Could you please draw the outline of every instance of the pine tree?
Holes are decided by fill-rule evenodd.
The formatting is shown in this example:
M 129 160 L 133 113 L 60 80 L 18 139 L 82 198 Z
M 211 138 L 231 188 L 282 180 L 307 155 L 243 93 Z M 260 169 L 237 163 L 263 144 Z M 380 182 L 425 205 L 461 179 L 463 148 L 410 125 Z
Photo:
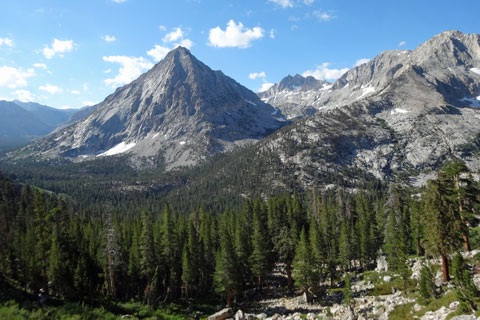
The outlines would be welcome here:
M 119 236 L 118 232 L 114 225 L 113 216 L 113 212 L 107 209 L 105 216 L 105 245 L 104 249 L 105 261 L 105 273 L 107 277 L 108 289 L 110 296 L 115 297 L 117 293 L 116 278 L 117 269 L 120 264 L 122 260 Z
M 146 279 L 146 283 L 144 292 L 144 296 L 148 304 L 148 299 L 151 297 L 150 290 L 152 290 L 152 278 L 156 268 L 156 261 L 154 248 L 153 229 L 153 223 L 151 215 L 148 211 L 144 209 L 141 215 L 141 230 L 139 250 L 140 262 L 140 274 Z
M 423 197 L 424 207 L 423 223 L 429 226 L 429 232 L 425 232 L 425 239 L 430 253 L 441 256 L 442 262 L 443 281 L 449 281 L 448 255 L 454 251 L 461 241 L 462 230 L 460 217 L 458 215 L 457 207 L 453 190 L 453 182 L 441 171 L 438 176 L 437 180 L 428 180 L 427 187 Z
M 452 269 L 454 276 L 454 283 L 455 285 L 457 298 L 460 302 L 459 309 L 462 313 L 467 313 L 478 310 L 477 302 L 479 293 L 473 281 L 472 276 L 470 272 L 466 267 L 465 261 L 460 253 L 458 253 L 453 257 L 452 264 Z
M 419 291 L 420 295 L 422 298 L 424 303 L 427 304 L 431 299 L 435 298 L 435 286 L 433 274 L 431 269 L 429 265 L 425 264 L 422 267 L 420 275 Z
M 252 241 L 253 251 L 250 257 L 251 266 L 253 274 L 257 278 L 258 284 L 260 291 L 262 290 L 263 279 L 271 270 L 271 266 L 270 247 L 269 249 L 266 236 L 267 234 L 266 229 L 256 213 L 255 212 L 253 219 L 253 232 Z
M 232 297 L 239 291 L 240 283 L 240 276 L 238 272 L 237 259 L 234 248 L 232 235 L 225 226 L 223 226 L 221 232 L 220 240 L 221 238 L 220 249 L 216 256 L 216 263 L 214 276 L 215 292 L 226 295 L 227 306 L 231 308 Z
M 34 190 L 34 232 L 36 244 L 35 246 L 36 250 L 35 249 L 37 260 L 36 258 L 37 269 L 41 269 L 41 274 L 43 281 L 43 286 L 44 290 L 48 291 L 48 254 L 50 247 L 50 226 L 47 206 L 46 205 L 44 196 L 38 190 Z
M 297 244 L 295 257 L 293 263 L 293 277 L 297 286 L 301 287 L 305 291 L 306 291 L 317 283 L 318 279 L 318 275 L 317 271 L 314 267 L 314 265 L 312 253 L 308 239 L 306 237 L 305 231 L 303 228 L 300 237 L 299 241 Z

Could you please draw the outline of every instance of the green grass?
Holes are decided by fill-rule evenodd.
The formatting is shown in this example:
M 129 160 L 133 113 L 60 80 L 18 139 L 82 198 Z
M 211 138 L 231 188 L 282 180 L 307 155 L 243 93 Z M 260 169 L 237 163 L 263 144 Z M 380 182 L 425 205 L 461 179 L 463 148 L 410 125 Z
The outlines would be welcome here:
M 414 320 L 413 315 L 412 309 L 415 303 L 406 303 L 408 304 L 404 304 L 396 306 L 393 311 L 389 314 L 389 319 L 392 320 Z
M 156 308 L 149 307 L 140 303 L 134 302 L 114 304 L 108 307 L 93 307 L 78 303 L 68 303 L 58 306 L 45 306 L 41 307 L 27 303 L 20 304 L 14 301 L 8 301 L 0 304 L 0 319 L 10 319 L 15 320 L 19 319 L 48 320 L 52 319 L 67 320 L 112 320 L 121 319 L 121 315 L 130 315 L 132 319 L 137 319 L 154 320 L 158 319 L 165 320 L 176 320 L 193 319 L 193 315 L 187 312 L 183 306 L 172 304 Z M 195 306 L 193 309 L 198 310 Z
M 374 282 L 374 288 L 370 291 L 370 295 L 374 296 L 387 295 L 391 294 L 395 291 L 404 291 L 404 284 L 402 279 L 397 277 L 393 279 L 389 282 L 386 282 L 382 280 Z M 406 291 L 411 292 L 417 290 L 417 284 L 416 280 L 410 279 L 406 279 Z

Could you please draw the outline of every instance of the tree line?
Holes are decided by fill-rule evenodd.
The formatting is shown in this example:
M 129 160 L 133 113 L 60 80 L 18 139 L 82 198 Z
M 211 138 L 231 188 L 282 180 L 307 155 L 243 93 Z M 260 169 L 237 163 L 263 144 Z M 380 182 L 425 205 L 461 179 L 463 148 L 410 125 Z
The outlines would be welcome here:
M 280 268 L 286 277 L 289 291 L 298 288 L 319 293 L 322 287 L 340 280 L 345 272 L 372 269 L 379 254 L 385 254 L 391 268 L 406 277 L 408 273 L 407 259 L 411 254 L 441 257 L 444 280 L 449 281 L 449 256 L 459 249 L 470 250 L 469 229 L 475 222 L 474 215 L 478 212 L 479 190 L 463 162 L 448 163 L 419 194 L 394 183 L 388 187 L 350 192 L 338 188 L 320 192 L 314 189 L 307 195 L 287 194 L 266 199 L 246 199 L 240 209 L 211 214 L 201 207 L 186 214 L 174 211 L 166 202 L 159 211 L 140 210 L 137 214 L 124 215 L 107 206 L 95 214 L 76 210 L 53 194 L 25 185 L 20 188 L 0 174 L 0 282 L 14 285 L 29 293 L 36 293 L 42 288 L 52 295 L 69 300 L 99 301 L 103 299 L 124 300 L 135 299 L 153 305 L 182 298 L 195 299 L 216 295 L 224 298 L 227 304 L 244 299 L 247 291 L 262 291 L 274 268 Z

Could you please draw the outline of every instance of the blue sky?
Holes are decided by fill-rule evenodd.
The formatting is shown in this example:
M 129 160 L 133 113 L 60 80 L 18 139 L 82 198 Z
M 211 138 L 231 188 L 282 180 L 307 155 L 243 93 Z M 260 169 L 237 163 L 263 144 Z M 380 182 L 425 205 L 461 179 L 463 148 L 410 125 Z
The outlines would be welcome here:
M 454 29 L 469 33 L 480 33 L 480 1 L 420 0 L 387 1 L 381 0 L 347 1 L 343 0 L 174 0 L 49 0 L 2 0 L 0 14 L 0 99 L 17 99 L 37 102 L 58 108 L 72 107 L 77 108 L 101 101 L 117 87 L 129 82 L 150 68 L 171 49 L 178 45 L 188 46 L 194 55 L 213 69 L 220 70 L 252 90 L 256 91 L 280 80 L 288 74 L 307 74 L 331 81 L 363 59 L 371 59 L 384 50 L 414 48 L 434 35 L 443 31 Z

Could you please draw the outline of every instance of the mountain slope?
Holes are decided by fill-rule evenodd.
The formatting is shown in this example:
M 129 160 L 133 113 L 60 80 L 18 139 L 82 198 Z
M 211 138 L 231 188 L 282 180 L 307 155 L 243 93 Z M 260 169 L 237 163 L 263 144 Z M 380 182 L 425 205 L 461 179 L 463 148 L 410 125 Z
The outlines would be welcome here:
M 322 108 L 333 108 L 348 105 L 360 100 L 382 93 L 382 91 L 400 81 L 409 81 L 416 77 L 421 78 L 436 88 L 432 89 L 442 96 L 440 100 L 436 99 L 435 103 L 447 103 L 460 106 L 472 105 L 476 106 L 480 105 L 477 99 L 478 93 L 475 80 L 480 73 L 479 62 L 478 35 L 474 34 L 464 34 L 458 31 L 448 31 L 437 35 L 414 50 L 395 50 L 383 52 L 370 61 L 348 71 L 330 86 L 326 85 L 320 88 L 306 88 L 302 90 L 286 90 L 280 91 L 276 89 L 277 85 L 268 91 L 259 95 L 265 103 L 269 103 L 283 111 L 288 109 L 289 115 L 302 116 L 313 113 Z M 420 91 L 417 100 L 430 99 L 431 89 L 427 95 Z M 398 92 L 397 97 L 401 98 Z M 415 96 L 407 93 L 411 97 Z
M 404 173 L 420 183 L 428 176 L 428 172 L 437 168 L 445 160 L 454 157 L 463 158 L 474 171 L 480 169 L 479 149 L 480 125 L 480 68 L 480 36 L 476 34 L 466 34 L 456 31 L 449 31 L 438 35 L 411 51 L 396 51 L 384 52 L 371 61 L 349 71 L 333 84 L 332 91 L 320 99 L 314 101 L 318 110 L 316 114 L 282 130 L 259 147 L 275 151 L 285 165 L 296 167 L 295 175 L 304 182 L 314 180 L 315 171 L 345 167 L 360 168 L 381 177 Z M 420 174 L 415 178 L 411 175 Z
M 283 125 L 281 114 L 276 115 L 273 107 L 264 103 L 252 92 L 219 71 L 214 71 L 193 57 L 187 49 L 180 47 L 171 52 L 149 71 L 131 83 L 118 89 L 104 100 L 88 117 L 28 147 L 21 152 L 48 158 L 60 156 L 76 160 L 89 159 L 100 156 L 109 156 L 124 153 L 128 154 L 137 165 L 156 163 L 164 163 L 168 169 L 179 166 L 192 165 L 215 153 L 229 150 L 236 146 L 259 140 Z
M 293 77 L 289 75 L 266 91 L 257 94 L 265 102 L 275 106 L 289 119 L 302 118 L 311 115 L 317 111 L 312 105 L 312 101 L 319 98 L 322 94 L 326 92 L 331 88 L 331 84 L 326 81 L 318 80 L 311 76 L 303 77 L 298 74 Z
M 32 102 L 23 102 L 16 100 L 13 102 L 33 114 L 46 125 L 51 126 L 52 130 L 64 123 L 72 117 L 78 110 L 76 109 L 58 109 Z
M 7 101 L 0 101 L 0 151 L 15 147 L 24 144 L 49 133 L 53 130 L 51 127 L 41 121 L 37 116 L 17 105 L 16 103 Z

